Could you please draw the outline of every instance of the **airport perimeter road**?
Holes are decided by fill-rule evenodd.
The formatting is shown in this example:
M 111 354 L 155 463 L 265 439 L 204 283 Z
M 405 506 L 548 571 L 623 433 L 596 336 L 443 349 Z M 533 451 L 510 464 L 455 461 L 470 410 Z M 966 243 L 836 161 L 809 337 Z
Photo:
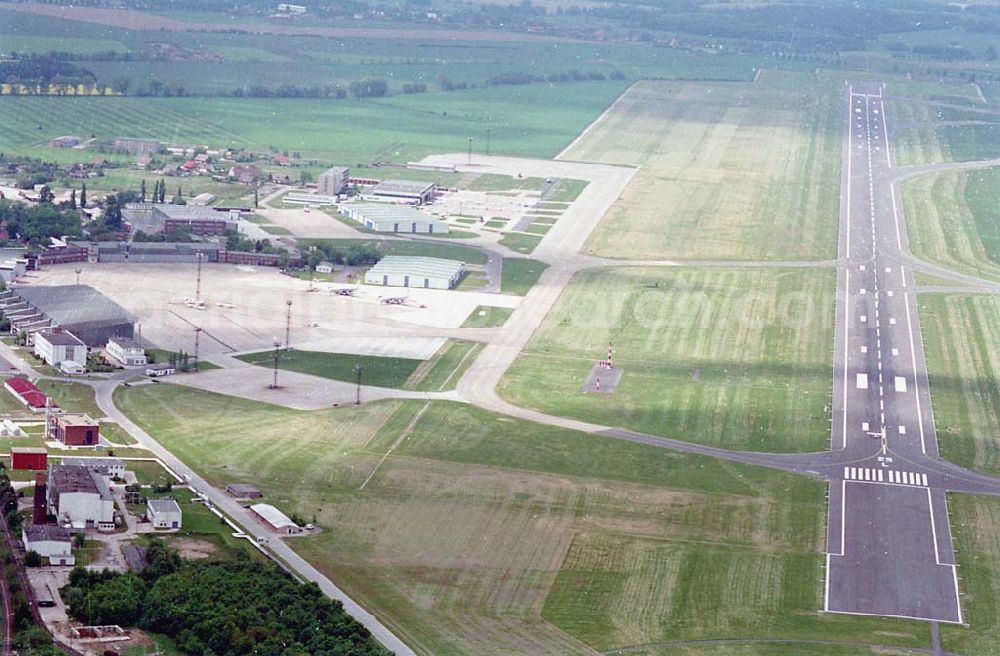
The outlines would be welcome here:
M 963 622 L 945 491 L 936 472 L 927 466 L 939 458 L 911 267 L 901 263 L 906 252 L 905 235 L 892 178 L 891 153 L 880 85 L 850 86 L 847 108 L 842 185 L 840 254 L 846 263 L 839 272 L 837 296 L 832 451 L 841 453 L 845 466 L 831 472 L 825 610 L 829 612 L 902 617 L 957 623 Z
M 241 526 L 246 533 L 260 542 L 303 579 L 316 583 L 326 595 L 341 602 L 346 612 L 367 628 L 377 640 L 398 656 L 414 656 L 415 652 L 365 609 L 353 600 L 324 575 L 302 558 L 272 531 L 266 527 L 235 499 L 207 482 L 115 407 L 113 393 L 120 380 L 103 381 L 87 381 L 95 388 L 97 404 L 106 414 L 117 422 L 133 437 L 138 441 L 140 447 L 149 450 L 176 473 L 187 481 L 191 487 L 208 498 L 210 502 Z

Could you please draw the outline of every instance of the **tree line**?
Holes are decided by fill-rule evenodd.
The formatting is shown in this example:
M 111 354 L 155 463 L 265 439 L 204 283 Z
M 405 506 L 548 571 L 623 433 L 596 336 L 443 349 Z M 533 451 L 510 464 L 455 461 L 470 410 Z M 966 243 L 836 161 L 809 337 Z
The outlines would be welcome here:
M 134 626 L 170 636 L 182 652 L 212 656 L 240 656 L 246 654 L 284 656 L 384 656 L 389 653 L 373 639 L 365 628 L 344 612 L 341 602 L 328 599 L 315 584 L 300 584 L 273 564 L 249 560 L 218 562 L 186 562 L 160 540 L 153 540 L 146 553 L 147 566 L 141 573 L 93 572 L 78 566 L 71 571 L 68 585 L 59 590 L 71 616 L 87 624 Z

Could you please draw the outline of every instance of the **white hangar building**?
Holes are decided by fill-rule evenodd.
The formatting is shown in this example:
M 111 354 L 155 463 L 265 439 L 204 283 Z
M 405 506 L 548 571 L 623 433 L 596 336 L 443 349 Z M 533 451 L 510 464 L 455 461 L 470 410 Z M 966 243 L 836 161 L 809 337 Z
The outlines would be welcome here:
M 346 216 L 360 223 L 370 230 L 385 233 L 437 234 L 447 234 L 449 230 L 448 224 L 435 217 L 426 214 L 410 206 L 379 203 L 351 203 L 340 206 L 341 212 Z
M 390 255 L 383 258 L 365 273 L 365 283 L 371 285 L 441 289 L 450 289 L 457 285 L 465 270 L 465 264 L 457 260 L 418 256 L 398 256 Z

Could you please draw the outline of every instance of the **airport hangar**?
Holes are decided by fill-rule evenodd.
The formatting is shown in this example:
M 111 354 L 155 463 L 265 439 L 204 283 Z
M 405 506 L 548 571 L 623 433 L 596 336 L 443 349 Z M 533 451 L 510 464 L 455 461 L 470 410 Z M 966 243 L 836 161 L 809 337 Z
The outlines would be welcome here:
M 371 285 L 441 289 L 451 289 L 460 281 L 465 269 L 464 263 L 456 260 L 419 256 L 401 256 L 387 255 L 365 273 L 365 283 Z
M 89 285 L 61 285 L 57 286 L 28 286 L 11 288 L 0 294 L 0 308 L 11 321 L 11 329 L 15 332 L 22 330 L 33 333 L 43 329 L 58 326 L 70 332 L 90 347 L 103 347 L 111 337 L 134 337 L 134 318 L 122 307 Z
M 387 233 L 435 234 L 447 234 L 449 230 L 448 224 L 434 217 L 427 215 L 410 206 L 381 203 L 348 203 L 340 206 L 340 211 L 348 217 L 362 224 L 367 228 L 376 232 Z

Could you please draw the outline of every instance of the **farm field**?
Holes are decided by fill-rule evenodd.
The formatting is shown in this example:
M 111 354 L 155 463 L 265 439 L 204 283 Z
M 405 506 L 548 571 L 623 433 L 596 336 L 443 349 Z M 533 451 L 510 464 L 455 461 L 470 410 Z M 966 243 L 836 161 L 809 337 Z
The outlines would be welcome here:
M 1000 319 L 1000 299 L 992 296 L 947 294 L 922 294 L 918 299 L 933 408 L 940 450 L 943 457 L 963 466 L 996 475 L 1000 473 L 1000 397 Z
M 994 656 L 1000 652 L 1000 606 L 997 602 L 1000 571 L 1000 499 L 953 494 L 948 499 L 956 551 L 963 583 L 965 619 L 970 628 L 942 626 L 942 646 L 948 652 Z
M 565 159 L 641 166 L 639 172 L 587 242 L 585 253 L 608 257 L 642 259 L 687 258 L 757 260 L 821 259 L 835 256 L 838 219 L 841 130 L 840 80 L 770 73 L 758 84 L 641 82 L 630 88 L 603 121 L 560 156 Z
M 68 133 L 108 140 L 121 136 L 153 138 L 173 143 L 194 143 L 217 147 L 245 147 L 259 151 L 272 149 L 302 152 L 303 156 L 329 162 L 411 161 L 434 152 L 465 151 L 469 135 L 485 141 L 487 126 L 491 131 L 491 153 L 530 157 L 551 157 L 569 142 L 627 86 L 625 82 L 583 82 L 562 87 L 535 85 L 490 88 L 365 100 L 274 99 L 234 98 L 0 97 L 0 110 L 6 119 L 0 127 L 0 151 L 50 159 L 67 158 L 89 161 L 93 153 L 40 146 L 48 139 Z
M 724 553 L 728 561 L 690 557 L 680 564 L 681 574 L 705 570 L 697 598 L 708 618 L 755 614 L 753 626 L 732 624 L 748 637 L 816 638 L 908 646 L 925 645 L 929 638 L 924 624 L 818 615 L 824 502 L 824 485 L 808 479 L 522 422 L 456 403 L 391 402 L 305 413 L 164 385 L 118 390 L 119 406 L 217 486 L 233 480 L 252 480 L 261 487 L 268 502 L 316 521 L 324 531 L 313 538 L 289 541 L 299 552 L 374 611 L 421 654 L 588 653 L 605 645 L 625 647 L 676 629 L 666 622 L 659 627 L 646 601 L 691 598 L 683 577 L 661 576 L 618 589 L 610 579 L 605 593 L 587 608 L 568 567 L 589 567 L 586 583 L 614 565 L 616 554 L 580 560 L 577 552 L 587 539 L 617 540 L 634 544 L 626 557 L 646 554 L 647 569 L 666 573 L 664 556 L 703 545 L 711 554 Z M 712 638 L 715 630 L 697 621 L 686 625 L 678 635 Z M 782 591 L 773 605 L 759 602 L 777 587 Z M 744 577 L 749 568 L 761 576 Z M 378 466 L 392 445 L 397 448 Z
M 785 452 L 822 450 L 829 439 L 829 398 L 832 375 L 834 271 L 822 269 L 696 269 L 622 268 L 578 273 L 499 385 L 500 394 L 513 403 L 549 413 L 732 449 Z M 606 356 L 608 344 L 613 343 L 615 364 L 626 371 L 614 394 L 582 394 L 581 387 L 594 362 Z
M 1000 167 L 980 170 L 932 173 L 907 180 L 902 185 L 903 208 L 912 252 L 923 259 L 958 271 L 993 280 L 1000 280 L 1000 209 Z

